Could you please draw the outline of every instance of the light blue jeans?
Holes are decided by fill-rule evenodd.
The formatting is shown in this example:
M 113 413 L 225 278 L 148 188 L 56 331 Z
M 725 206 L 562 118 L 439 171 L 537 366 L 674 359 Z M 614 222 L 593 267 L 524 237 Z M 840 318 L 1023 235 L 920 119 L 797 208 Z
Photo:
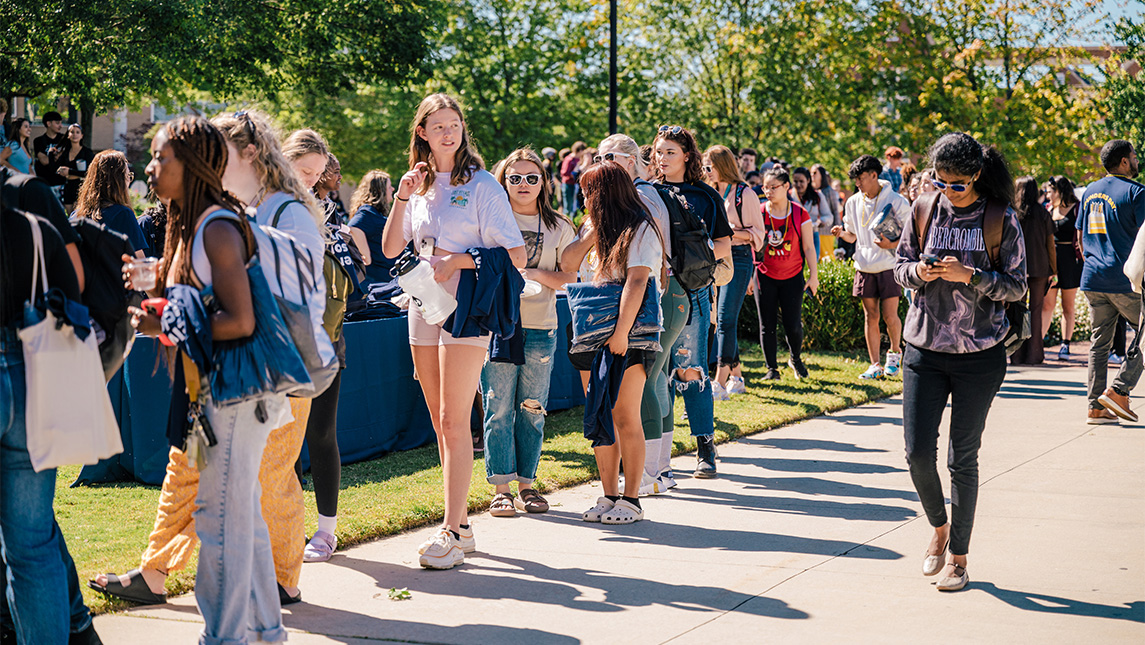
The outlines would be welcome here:
M 18 642 L 22 645 L 67 643 L 69 635 L 70 608 L 67 572 L 61 552 L 63 538 L 55 521 L 53 506 L 56 477 L 55 468 L 37 473 L 33 470 L 28 452 L 25 415 L 26 385 L 22 347 L 13 334 L 4 329 L 0 338 L 0 545 L 7 568 L 6 600 L 12 611 Z
M 200 643 L 204 645 L 233 645 L 251 641 L 280 642 L 288 639 L 281 620 L 281 610 L 268 530 L 261 511 L 258 477 L 262 455 L 274 420 L 261 424 L 255 416 L 256 400 L 220 408 L 208 404 L 206 413 L 218 441 L 217 445 L 207 449 L 207 465 L 201 472 L 194 516 L 196 532 L 201 541 L 196 580 L 196 599 L 205 623 Z
M 708 363 L 708 334 L 711 310 L 710 295 L 711 287 L 706 287 L 690 294 L 691 318 L 685 326 L 673 346 L 671 358 L 672 380 L 676 387 L 668 389 L 674 398 L 675 391 L 679 391 L 684 401 L 692 436 L 710 436 L 714 434 L 714 402 L 709 388 Z M 684 381 L 677 378 L 684 370 L 697 369 L 702 377 L 694 381 Z
M 754 265 L 751 245 L 738 245 L 732 247 L 733 279 L 727 284 L 718 288 L 717 304 L 716 346 L 719 366 L 739 366 L 739 355 L 737 337 L 737 331 L 740 312 L 743 306 L 749 284 L 754 274 Z
M 516 479 L 522 488 L 530 487 L 535 479 L 544 437 L 544 422 L 549 393 L 551 373 L 557 338 L 555 329 L 524 329 L 525 364 L 520 366 L 508 363 L 486 361 L 481 372 L 481 389 L 483 397 L 484 419 L 485 462 L 488 482 L 495 485 L 505 485 Z

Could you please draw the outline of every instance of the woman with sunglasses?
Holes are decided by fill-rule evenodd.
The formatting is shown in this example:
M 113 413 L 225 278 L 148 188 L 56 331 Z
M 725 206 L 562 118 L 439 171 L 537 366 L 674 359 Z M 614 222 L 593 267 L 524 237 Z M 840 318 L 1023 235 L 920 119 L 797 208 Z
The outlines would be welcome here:
M 968 584 L 967 559 L 978 491 L 978 453 L 989 410 L 1006 374 L 1005 338 L 1010 328 L 1004 304 L 1023 298 L 1027 287 L 1025 248 L 1021 227 L 1011 206 L 1015 185 L 1001 153 L 962 132 L 942 136 L 929 150 L 939 193 L 925 196 L 923 207 L 931 216 L 922 235 L 913 224 L 905 228 L 898 249 L 894 276 L 902 287 L 916 289 L 904 326 L 903 411 L 905 444 L 911 477 L 933 531 L 926 549 L 922 569 L 926 577 L 941 573 L 936 589 L 956 592 Z M 951 404 L 948 466 L 951 474 L 951 521 L 948 516 L 937 464 L 939 428 L 948 400 Z M 996 260 L 991 258 L 988 219 L 996 212 L 1001 214 L 1001 238 Z
M 737 336 L 738 319 L 753 273 L 754 251 L 763 247 L 765 236 L 759 199 L 740 176 L 740 168 L 731 150 L 725 146 L 717 145 L 706 149 L 703 159 L 703 170 L 709 182 L 723 198 L 723 202 L 732 228 L 732 261 L 735 272 L 730 283 L 717 289 L 716 345 L 718 356 L 718 370 L 712 387 L 715 400 L 728 400 L 730 395 L 747 393 L 740 366 Z
M 471 248 L 505 248 L 515 268 L 524 268 L 528 258 L 525 243 L 505 190 L 487 170 L 471 140 L 458 102 L 446 94 L 434 94 L 422 100 L 411 126 L 408 172 L 402 177 L 383 235 L 383 252 L 389 257 L 398 257 L 409 241 L 434 268 L 436 281 L 450 293 L 456 295 L 461 271 L 475 269 L 474 257 L 465 251 Z M 443 470 L 444 524 L 419 548 L 419 562 L 425 568 L 448 569 L 464 563 L 464 553 L 475 551 L 475 540 L 468 519 L 468 495 L 473 467 L 473 446 L 469 420 L 490 340 L 489 334 L 476 337 L 454 337 L 441 324 L 431 325 L 414 306 L 408 316 L 412 358 L 437 436 Z
M 777 355 L 777 323 L 780 310 L 790 355 L 789 364 L 797 380 L 809 375 L 801 359 L 803 335 L 802 320 L 802 304 L 804 292 L 809 290 L 814 296 L 818 289 L 818 265 L 813 243 L 813 227 L 808 214 L 802 206 L 790 199 L 790 179 L 787 171 L 778 165 L 765 172 L 763 188 L 767 200 L 763 205 L 765 243 L 757 263 L 755 295 L 761 338 L 767 369 L 764 380 L 780 380 Z M 805 264 L 809 269 L 809 276 L 805 282 L 803 274 Z
M 105 150 L 95 156 L 87 173 L 78 195 L 74 216 L 78 218 L 90 218 L 100 222 L 110 229 L 127 237 L 131 244 L 136 257 L 144 257 L 150 250 L 143 232 L 131 207 L 129 186 L 134 177 L 125 155 L 121 151 Z
M 698 460 L 694 475 L 698 478 L 714 478 L 716 474 L 714 438 L 713 398 L 708 386 L 708 335 L 710 324 L 712 289 L 709 285 L 690 294 L 690 318 L 670 351 L 676 386 L 683 396 L 692 435 L 697 438 Z M 713 242 L 716 259 L 731 258 L 733 231 L 729 223 L 722 197 L 703 181 L 700 153 L 693 134 L 681 125 L 661 126 L 653 143 L 656 180 L 678 194 L 704 223 Z
M 498 164 L 495 176 L 507 193 L 517 224 L 524 239 L 527 261 L 521 272 L 526 279 L 538 283 L 539 291 L 521 297 L 521 319 L 524 335 L 524 365 L 485 360 L 481 375 L 484 416 L 484 450 L 487 480 L 496 487 L 489 513 L 496 517 L 512 517 L 519 510 L 529 513 L 542 513 L 548 511 L 548 503 L 533 487 L 542 447 L 550 380 L 557 339 L 556 290 L 577 279 L 574 271 L 563 271 L 559 259 L 576 237 L 574 226 L 553 208 L 549 182 L 541 160 L 531 148 L 522 148 L 513 152 Z M 518 495 L 514 497 L 509 484 L 518 481 Z

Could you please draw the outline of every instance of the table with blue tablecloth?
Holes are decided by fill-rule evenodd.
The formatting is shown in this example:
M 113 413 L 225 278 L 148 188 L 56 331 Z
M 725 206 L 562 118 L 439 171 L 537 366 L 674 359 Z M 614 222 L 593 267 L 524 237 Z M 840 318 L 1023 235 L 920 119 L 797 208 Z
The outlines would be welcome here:
M 434 434 L 420 387 L 414 377 L 405 315 L 393 318 L 347 323 L 343 326 L 347 344 L 347 367 L 343 373 L 339 403 L 337 434 L 343 465 L 372 459 L 388 452 L 411 449 L 434 441 Z M 161 484 L 168 459 L 168 445 L 165 434 L 170 396 L 170 381 L 165 361 L 159 358 L 159 342 L 139 336 L 123 368 L 107 385 L 120 427 L 125 452 L 82 470 L 76 483 L 91 483 L 132 480 L 154 485 Z M 548 406 L 550 412 L 584 404 L 579 376 L 567 360 L 564 328 L 570 317 L 564 295 L 558 298 L 559 333 Z M 305 447 L 302 456 L 304 469 L 309 465 Z

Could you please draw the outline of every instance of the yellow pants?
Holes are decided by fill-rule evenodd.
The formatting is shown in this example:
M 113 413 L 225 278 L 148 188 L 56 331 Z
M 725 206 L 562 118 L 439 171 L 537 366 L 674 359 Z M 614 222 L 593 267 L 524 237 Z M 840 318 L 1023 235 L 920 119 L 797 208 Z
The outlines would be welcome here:
M 835 236 L 828 234 L 820 234 L 820 251 L 819 260 L 826 258 L 834 259 L 834 251 L 836 243 L 836 239 Z
M 294 467 L 300 454 L 311 405 L 311 399 L 289 398 L 294 420 L 270 433 L 261 464 L 259 474 L 262 512 L 268 527 L 278 583 L 285 587 L 297 587 L 300 575 L 305 537 L 303 495 Z M 154 527 L 149 537 L 148 545 L 141 559 L 141 568 L 163 571 L 169 573 L 186 567 L 198 542 L 194 527 L 193 514 L 200 472 L 189 464 L 183 452 L 177 448 L 171 448 Z

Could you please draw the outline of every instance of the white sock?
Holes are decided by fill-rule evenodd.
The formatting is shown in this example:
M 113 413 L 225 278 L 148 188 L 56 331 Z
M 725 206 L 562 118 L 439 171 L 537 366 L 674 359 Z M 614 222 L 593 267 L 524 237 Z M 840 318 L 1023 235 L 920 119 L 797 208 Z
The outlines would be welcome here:
M 658 476 L 661 471 L 657 468 L 659 463 L 661 439 L 657 438 L 655 439 L 646 439 L 646 450 L 644 464 L 645 473 L 654 478 Z
M 331 535 L 335 535 L 337 523 L 337 516 L 330 517 L 319 514 L 318 517 L 318 530 L 327 533 Z
M 659 474 L 670 469 L 670 461 L 672 453 L 673 440 L 671 432 L 662 435 L 660 448 L 660 452 L 657 469 Z

